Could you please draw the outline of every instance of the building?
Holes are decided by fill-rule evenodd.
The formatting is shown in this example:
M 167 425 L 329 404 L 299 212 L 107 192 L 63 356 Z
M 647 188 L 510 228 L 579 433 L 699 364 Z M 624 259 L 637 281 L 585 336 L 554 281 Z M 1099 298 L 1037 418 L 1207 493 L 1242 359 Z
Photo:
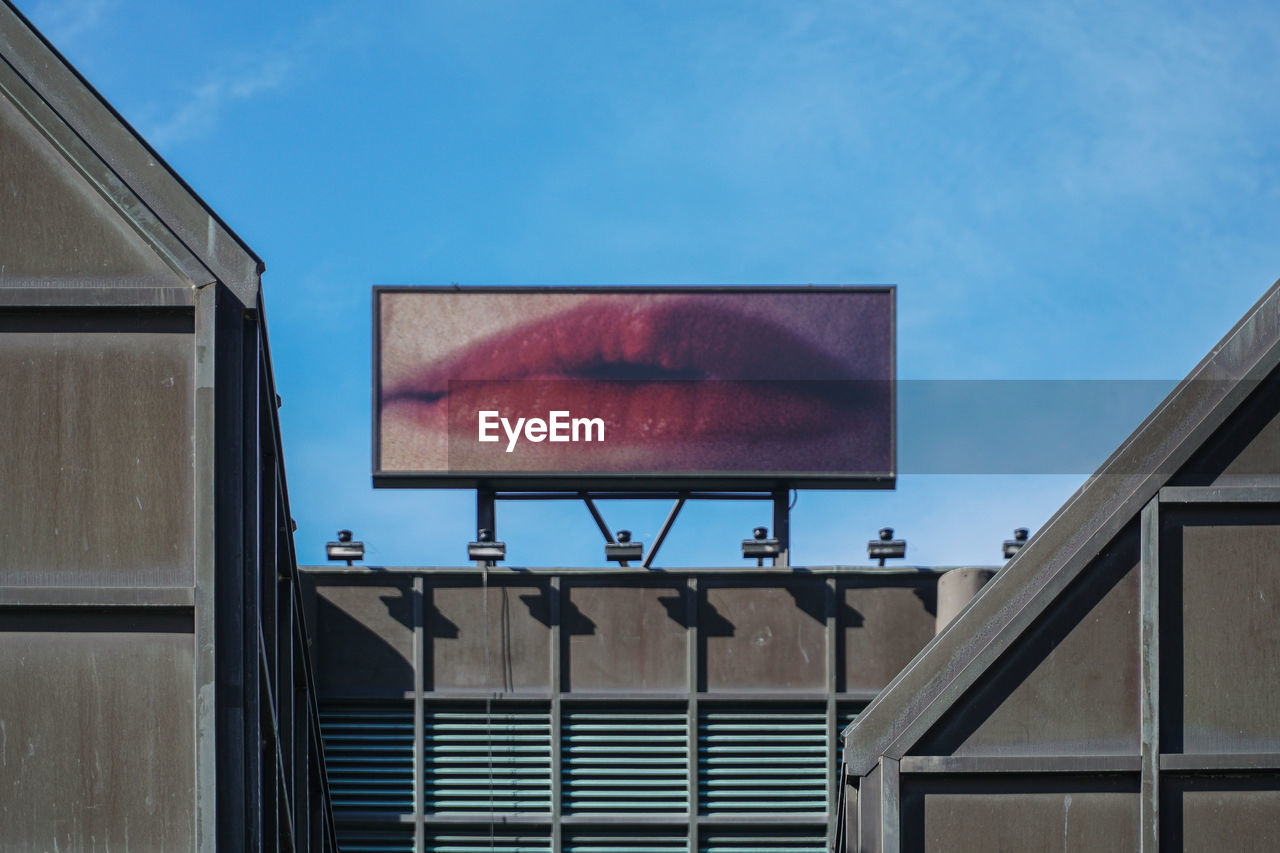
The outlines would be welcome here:
M 1280 834 L 1280 503 L 1280 288 L 1277 283 L 1264 296 L 963 612 L 904 669 L 846 733 L 838 850 L 851 851 L 1089 850 L 1253 850 L 1274 848 Z
M 944 587 L 939 570 L 871 567 L 640 569 L 297 567 L 261 291 L 262 262 L 7 2 L 0 3 L 0 436 L 0 849 L 495 851 L 698 853 L 843 850 L 1106 849 L 1256 849 L 1280 834 L 1280 288 L 1271 291 L 952 625 L 934 640 Z
M 303 567 L 329 776 L 340 839 L 351 849 L 389 851 L 678 851 L 823 853 L 834 828 L 838 733 L 934 634 L 939 570 L 905 568 L 524 569 L 336 567 Z
M 8 2 L 0 6 L 0 400 L 0 686 L 0 850 L 336 850 L 298 582 L 260 285 L 263 264 Z

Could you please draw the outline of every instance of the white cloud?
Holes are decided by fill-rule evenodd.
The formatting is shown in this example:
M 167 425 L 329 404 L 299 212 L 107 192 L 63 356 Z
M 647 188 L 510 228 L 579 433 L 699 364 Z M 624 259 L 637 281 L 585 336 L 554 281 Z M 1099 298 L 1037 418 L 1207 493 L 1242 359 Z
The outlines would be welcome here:
M 279 56 L 248 67 L 222 70 L 212 75 L 191 91 L 188 100 L 167 119 L 150 128 L 147 137 L 158 148 L 163 148 L 201 136 L 212 131 L 217 124 L 221 114 L 229 105 L 279 88 L 285 83 L 293 67 L 293 62 L 289 57 Z
M 98 27 L 107 11 L 115 4 L 115 0 L 43 0 L 31 10 L 30 16 L 50 42 L 61 48 L 71 45 L 78 39 Z

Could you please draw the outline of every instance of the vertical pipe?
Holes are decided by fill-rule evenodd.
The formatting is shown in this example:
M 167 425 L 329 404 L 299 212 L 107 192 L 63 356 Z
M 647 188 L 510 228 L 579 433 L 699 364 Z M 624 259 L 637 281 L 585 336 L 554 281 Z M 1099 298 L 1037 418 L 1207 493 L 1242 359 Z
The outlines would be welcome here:
M 778 542 L 781 550 L 779 556 L 774 561 L 774 565 L 780 567 L 790 567 L 790 548 L 789 491 L 785 489 L 777 489 L 772 492 L 773 514 L 773 535 Z
M 485 488 L 477 488 L 476 495 L 476 529 L 488 529 L 494 534 L 494 540 L 498 539 L 496 528 L 496 514 L 495 505 L 496 499 L 493 491 Z
M 995 570 L 983 568 L 957 568 L 946 572 L 938 578 L 936 592 L 935 634 L 941 633 L 968 604 L 994 575 Z
M 425 586 L 423 574 L 415 574 L 412 579 L 411 595 L 412 599 L 413 649 L 413 733 L 414 849 L 420 851 L 425 849 L 424 803 L 425 765 L 424 663 L 425 655 Z
M 838 684 L 837 663 L 837 648 L 839 641 L 838 627 L 836 623 L 838 589 L 835 576 L 828 576 L 824 582 L 825 626 L 825 672 L 827 749 L 826 762 L 828 829 L 828 837 L 835 838 L 837 818 L 837 804 L 839 800 L 839 784 L 833 785 L 840 764 L 839 715 L 835 696 Z
M 549 659 L 551 695 L 550 711 L 551 779 L 551 811 L 552 853 L 561 853 L 563 842 L 561 823 L 563 808 L 562 796 L 563 778 L 562 758 L 563 714 L 561 696 L 564 686 L 562 667 L 562 656 L 565 652 L 564 637 L 561 629 L 562 597 L 566 592 L 561 575 L 554 575 L 549 579 L 550 639 L 550 654 Z
M 698 695 L 700 675 L 699 668 L 699 644 L 698 605 L 699 590 L 697 577 L 691 575 L 686 578 L 685 595 L 686 647 L 686 683 L 688 696 L 687 709 L 687 746 L 688 837 L 689 853 L 698 853 L 700 842 L 698 820 L 699 807 L 698 796 L 698 722 L 699 718 Z

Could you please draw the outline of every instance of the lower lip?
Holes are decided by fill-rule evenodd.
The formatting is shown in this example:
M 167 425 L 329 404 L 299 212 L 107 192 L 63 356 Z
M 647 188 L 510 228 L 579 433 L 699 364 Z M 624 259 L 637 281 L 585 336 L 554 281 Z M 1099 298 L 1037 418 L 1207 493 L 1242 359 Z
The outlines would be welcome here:
M 772 471 L 849 471 L 876 465 L 874 449 L 864 446 L 880 431 L 873 428 L 889 404 L 877 399 L 880 390 L 875 383 L 815 383 L 776 381 L 683 381 L 639 382 L 549 379 L 450 383 L 449 394 L 436 402 L 402 399 L 387 403 L 383 420 L 406 419 L 417 430 L 448 437 L 446 457 L 437 460 L 442 469 L 456 471 L 714 471 L 722 469 Z M 478 411 L 495 410 L 514 424 L 517 418 L 546 418 L 551 411 L 569 411 L 572 417 L 601 418 L 605 424 L 605 442 L 530 442 L 522 436 L 509 453 L 507 436 L 499 429 L 499 442 L 478 442 Z

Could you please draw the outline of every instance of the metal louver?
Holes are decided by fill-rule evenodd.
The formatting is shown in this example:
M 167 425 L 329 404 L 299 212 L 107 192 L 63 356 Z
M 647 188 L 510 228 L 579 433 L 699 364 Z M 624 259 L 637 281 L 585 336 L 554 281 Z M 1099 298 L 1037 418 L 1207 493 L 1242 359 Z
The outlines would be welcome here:
M 550 715 L 546 706 L 534 707 L 493 706 L 487 713 L 484 705 L 429 705 L 424 712 L 425 783 L 424 802 L 426 812 L 549 812 L 551 804 L 551 740 Z
M 414 829 L 412 824 L 400 827 L 377 828 L 367 827 L 338 827 L 337 832 L 338 846 L 340 853 L 414 853 Z
M 334 809 L 392 813 L 412 813 L 414 809 L 413 748 L 414 739 L 412 706 L 408 704 L 343 703 L 323 705 L 320 711 L 321 732 Z
M 699 805 L 704 814 L 762 812 L 825 812 L 827 807 L 827 751 L 831 746 L 824 707 L 704 706 L 700 711 L 698 731 L 699 777 Z
M 425 853 L 551 853 L 551 841 L 549 837 L 532 834 L 515 834 L 508 830 L 496 831 L 492 834 L 487 831 L 470 831 L 442 830 L 436 833 L 427 833 L 424 845 Z
M 688 813 L 688 716 L 684 710 L 632 710 L 613 712 L 593 709 L 564 712 L 562 745 L 563 801 L 565 810 L 571 812 L 673 812 Z
M 563 847 L 564 853 L 689 853 L 688 837 L 667 832 L 657 832 L 638 830 L 629 832 L 600 833 L 592 832 L 571 835 L 564 840 Z
M 826 833 L 822 829 L 806 830 L 772 829 L 762 828 L 754 831 L 722 832 L 703 834 L 699 844 L 699 853 L 828 853 Z

